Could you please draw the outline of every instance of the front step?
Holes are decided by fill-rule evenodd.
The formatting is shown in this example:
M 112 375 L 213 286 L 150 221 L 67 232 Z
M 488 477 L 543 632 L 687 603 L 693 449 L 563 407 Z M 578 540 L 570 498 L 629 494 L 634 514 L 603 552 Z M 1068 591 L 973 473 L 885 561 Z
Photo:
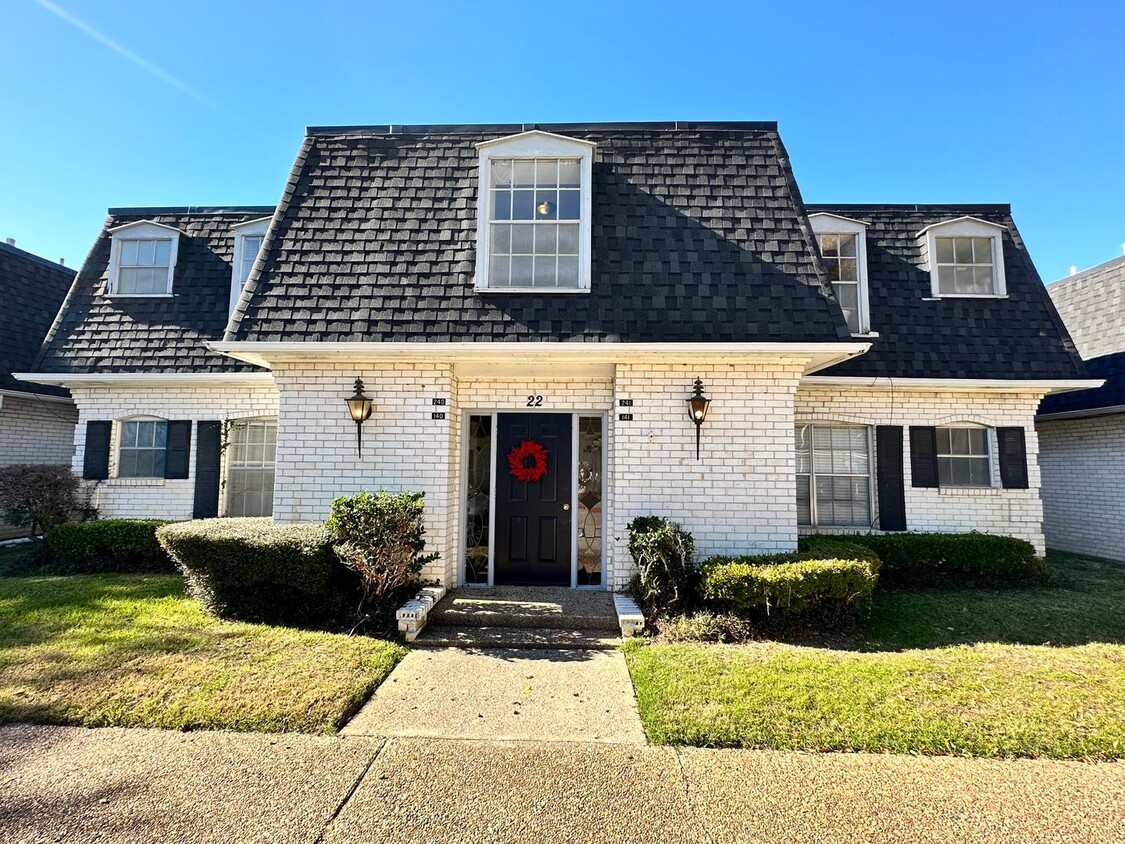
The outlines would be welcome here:
M 421 647 L 445 647 L 489 649 L 602 650 L 612 650 L 619 646 L 622 640 L 618 634 L 598 629 L 573 629 L 521 626 L 428 626 L 415 640 L 413 644 Z
M 525 628 L 596 631 L 618 631 L 620 625 L 610 593 L 545 587 L 496 587 L 492 588 L 462 588 L 451 592 L 429 612 L 428 623 L 435 626 L 503 628 Z

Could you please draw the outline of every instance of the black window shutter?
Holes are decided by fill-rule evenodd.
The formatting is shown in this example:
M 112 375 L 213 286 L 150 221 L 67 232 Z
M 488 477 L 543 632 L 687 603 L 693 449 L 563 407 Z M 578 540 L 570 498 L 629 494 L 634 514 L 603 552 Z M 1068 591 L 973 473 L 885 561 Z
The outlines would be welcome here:
M 108 476 L 112 421 L 88 421 L 86 425 L 83 467 L 82 478 L 92 480 L 106 480 Z
M 901 426 L 876 426 L 876 453 L 879 524 L 880 529 L 886 531 L 906 531 L 903 459 L 903 431 Z
M 221 442 L 221 423 L 217 421 L 199 421 L 197 425 L 195 483 L 193 518 L 212 518 L 218 515 L 220 480 Z
M 935 488 L 939 486 L 937 457 L 936 427 L 910 426 L 910 435 L 912 486 Z
M 1021 427 L 1001 427 L 996 429 L 999 447 L 999 460 L 1001 480 L 1003 488 L 1028 488 L 1028 478 L 1025 437 L 1025 430 Z
M 184 421 L 168 421 L 167 426 L 167 439 L 164 478 L 169 479 L 187 479 L 189 476 L 191 420 Z

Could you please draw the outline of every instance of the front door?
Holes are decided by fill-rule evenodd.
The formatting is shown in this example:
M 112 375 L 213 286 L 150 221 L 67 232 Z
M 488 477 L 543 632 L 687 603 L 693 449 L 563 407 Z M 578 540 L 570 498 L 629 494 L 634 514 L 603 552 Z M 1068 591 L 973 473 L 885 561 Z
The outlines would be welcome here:
M 571 585 L 572 418 L 571 414 L 548 414 L 500 413 L 497 418 L 497 442 L 494 580 L 496 584 Z M 509 457 L 526 442 L 537 444 L 546 450 L 546 472 L 537 480 L 522 480 L 512 474 Z M 535 459 L 529 455 L 522 461 L 522 465 L 535 466 Z

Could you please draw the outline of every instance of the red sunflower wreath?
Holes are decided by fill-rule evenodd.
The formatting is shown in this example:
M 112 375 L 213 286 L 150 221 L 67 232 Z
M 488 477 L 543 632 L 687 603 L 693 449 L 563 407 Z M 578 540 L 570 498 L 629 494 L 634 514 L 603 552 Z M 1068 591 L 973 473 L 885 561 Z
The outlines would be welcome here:
M 533 440 L 524 440 L 518 445 L 513 447 L 509 453 L 508 458 L 509 471 L 512 476 L 526 483 L 532 483 L 541 479 L 547 473 L 547 465 L 548 451 L 539 443 Z

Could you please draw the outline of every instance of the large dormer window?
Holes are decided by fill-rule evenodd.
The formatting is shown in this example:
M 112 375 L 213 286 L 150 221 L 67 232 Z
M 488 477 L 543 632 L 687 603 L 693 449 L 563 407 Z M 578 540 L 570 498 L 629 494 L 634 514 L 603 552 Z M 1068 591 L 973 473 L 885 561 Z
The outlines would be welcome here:
M 177 229 L 147 221 L 139 221 L 111 230 L 111 249 L 108 284 L 108 293 L 117 296 L 171 296 L 180 233 Z
M 997 297 L 1006 295 L 1006 289 L 1003 258 L 1003 226 L 973 217 L 963 217 L 949 222 L 932 225 L 919 232 L 920 243 L 931 278 L 931 293 L 936 298 L 959 297 Z
M 594 144 L 538 131 L 534 131 L 478 145 L 480 152 L 481 193 L 478 214 L 478 249 L 476 287 L 483 290 L 579 292 L 590 289 L 591 174 Z
M 832 285 L 848 326 L 853 334 L 862 335 L 870 331 L 868 282 L 866 248 L 866 224 L 856 220 L 826 213 L 810 214 L 810 220 Z
M 234 247 L 232 257 L 232 278 L 228 313 L 232 313 L 261 248 L 271 218 L 264 218 L 237 224 L 232 227 L 234 232 Z

